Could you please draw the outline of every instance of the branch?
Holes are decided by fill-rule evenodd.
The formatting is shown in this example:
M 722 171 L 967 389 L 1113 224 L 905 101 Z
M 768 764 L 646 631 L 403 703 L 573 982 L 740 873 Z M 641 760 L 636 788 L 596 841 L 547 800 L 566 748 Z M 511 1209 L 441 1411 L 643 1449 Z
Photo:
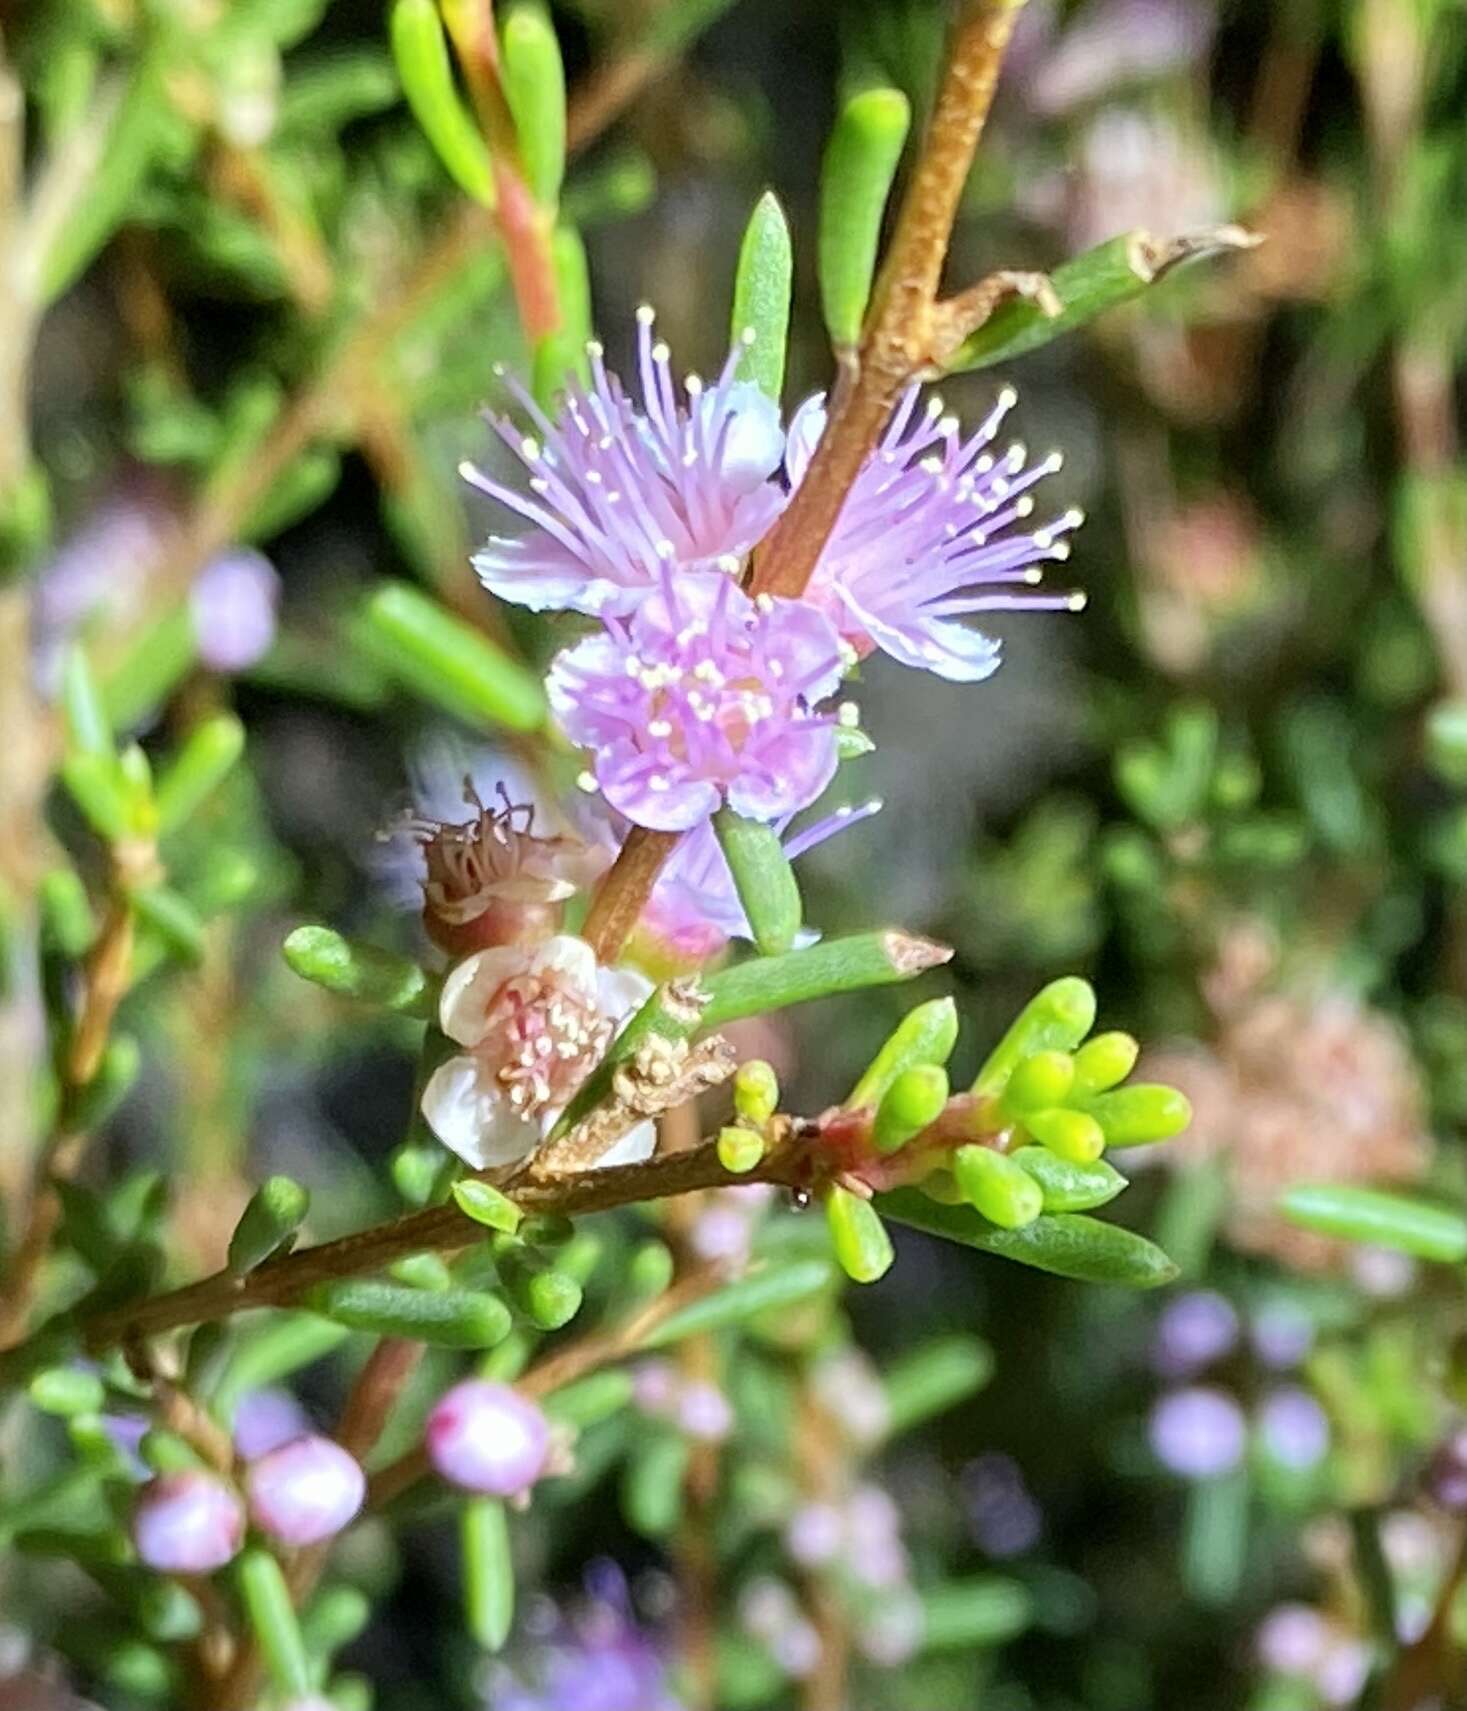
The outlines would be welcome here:
M 179 1290 L 107 1310 L 83 1321 L 79 1328 L 83 1346 L 92 1353 L 186 1326 L 222 1318 L 251 1308 L 287 1306 L 318 1283 L 380 1269 L 412 1253 L 459 1250 L 483 1238 L 483 1228 L 451 1204 L 432 1207 L 274 1260 L 241 1277 L 223 1271 Z M 711 1139 L 691 1151 L 652 1158 L 643 1163 L 605 1167 L 569 1178 L 538 1180 L 523 1172 L 501 1186 L 523 1213 L 586 1214 L 705 1189 L 761 1182 L 801 1187 L 809 1174 L 809 1157 L 786 1129 L 755 1170 L 739 1176 L 723 1167 Z M 19 1361 L 25 1345 L 13 1352 Z
M 837 520 L 846 495 L 872 451 L 902 388 L 931 363 L 941 272 L 964 184 L 995 92 L 999 70 L 1023 0 L 965 0 L 955 26 L 949 59 L 919 160 L 901 208 L 894 235 L 875 287 L 855 379 L 836 401 L 803 483 L 757 554 L 752 587 L 757 591 L 797 598 L 802 593 Z

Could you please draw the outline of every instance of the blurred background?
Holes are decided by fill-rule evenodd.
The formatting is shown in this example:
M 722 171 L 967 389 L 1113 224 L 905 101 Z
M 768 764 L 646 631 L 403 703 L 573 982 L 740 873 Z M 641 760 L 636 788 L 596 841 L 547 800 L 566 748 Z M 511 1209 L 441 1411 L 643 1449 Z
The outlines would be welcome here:
M 1184 1280 L 1158 1297 L 1079 1288 L 905 1233 L 895 1269 L 851 1305 L 861 1346 L 883 1363 L 933 1332 L 977 1333 L 990 1381 L 874 1461 L 899 1513 L 866 1517 L 878 1540 L 899 1523 L 906 1574 L 982 1575 L 1003 1589 L 950 1647 L 857 1660 L 849 1704 L 864 1711 L 1276 1711 L 1467 1703 L 1371 1682 L 1368 1643 L 1431 1662 L 1467 1621 L 1460 1585 L 1466 1474 L 1443 1450 L 1467 1400 L 1461 1275 L 1301 1233 L 1271 1210 L 1287 1182 L 1372 1179 L 1462 1195 L 1467 1043 L 1467 480 L 1459 437 L 1467 305 L 1467 16 L 1454 0 L 1030 0 L 956 233 L 949 278 L 1055 264 L 1118 233 L 1242 222 L 1267 240 L 1248 253 L 1193 267 L 1081 333 L 943 390 L 969 422 L 1012 380 L 1019 437 L 1067 457 L 1050 490 L 1088 513 L 1065 573 L 1090 599 L 1083 614 L 1003 615 L 1004 667 L 971 692 L 875 658 L 858 689 L 878 750 L 846 773 L 886 811 L 804 860 L 808 917 L 828 931 L 891 920 L 957 947 L 917 994 L 958 996 L 968 1069 L 1043 981 L 1083 972 L 1101 992 L 1101 1022 L 1154 1042 L 1149 1069 L 1193 1098 L 1191 1133 L 1136 1168 L 1122 1216 L 1178 1259 Z M 59 241 L 28 378 L 12 360 L 25 313 L 0 338 L 7 541 L 36 578 L 29 633 L 0 635 L 10 772 L 23 768 L 22 677 L 45 705 L 67 637 L 87 636 L 115 723 L 162 751 L 212 708 L 235 707 L 248 728 L 247 764 L 176 838 L 170 871 L 191 915 L 155 933 L 159 971 L 128 1002 L 144 1070 L 106 1135 L 104 1169 L 161 1162 L 171 1181 L 181 1270 L 215 1266 L 252 1179 L 282 1169 L 311 1185 L 321 1237 L 392 1209 L 380 1176 L 412 1096 L 412 1030 L 347 1010 L 284 969 L 278 942 L 303 917 L 416 952 L 411 877 L 377 835 L 410 801 L 517 762 L 513 742 L 385 661 L 361 606 L 385 577 L 417 583 L 539 669 L 554 647 L 546 625 L 479 590 L 466 556 L 491 523 L 454 470 L 490 450 L 480 409 L 509 407 L 495 364 L 526 365 L 503 265 L 402 104 L 379 5 L 295 0 L 141 6 L 129 0 L 34 0 L 4 9 L 4 51 L 32 111 L 27 165 L 49 162 Z M 929 99 L 947 8 L 920 0 L 587 0 L 553 8 L 581 129 L 562 203 L 588 250 L 596 329 L 621 367 L 645 301 L 683 369 L 718 370 L 740 232 L 759 193 L 773 187 L 796 235 L 789 405 L 830 379 L 812 260 L 821 150 L 840 98 L 873 82 Z M 507 1711 L 655 1711 L 679 1578 L 676 1553 L 629 1523 L 610 1457 L 585 1468 L 526 1541 L 527 1611 L 504 1672 L 485 1674 L 459 1633 L 452 1531 L 434 1519 L 355 1546 L 384 1607 L 346 1654 L 387 1711 L 479 1703 Z M 770 1024 L 759 1040 L 805 1110 L 838 1096 L 912 996 L 842 999 Z M 0 1572 L 0 1660 L 52 1649 L 84 1598 L 69 1571 L 10 1561 Z M 718 1704 L 800 1704 L 798 1645 L 768 1589 L 735 1618 L 781 1665 Z M 15 1089 L 35 1040 L 21 973 L 0 1021 L 0 1087 Z M 28 1169 L 25 1101 L 0 1091 L 0 1180 Z M 648 1665 L 640 1699 L 599 1698 L 612 1660 Z M 600 1661 L 580 1685 L 545 1671 L 557 1645 Z M 81 1671 L 106 1705 L 144 1703 L 137 1686 Z M 327 1415 L 341 1379 L 307 1374 L 306 1402 Z M 855 1353 L 842 1394 L 876 1381 Z

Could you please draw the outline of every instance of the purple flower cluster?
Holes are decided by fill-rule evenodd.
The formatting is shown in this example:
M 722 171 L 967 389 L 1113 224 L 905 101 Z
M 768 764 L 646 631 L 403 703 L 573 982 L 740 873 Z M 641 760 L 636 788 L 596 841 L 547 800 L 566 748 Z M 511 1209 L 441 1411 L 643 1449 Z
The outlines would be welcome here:
M 828 784 L 837 762 L 836 720 L 827 705 L 849 667 L 874 649 L 956 681 L 978 681 L 997 668 L 998 643 L 960 621 L 988 609 L 1074 606 L 1076 597 L 1033 592 L 1043 562 L 1064 560 L 1078 511 L 1032 527 L 1033 488 L 1060 464 L 1056 455 L 1030 465 L 1023 445 L 990 449 L 1015 397 L 1009 389 L 972 434 L 911 387 L 849 494 L 802 598 L 749 597 L 741 585 L 746 563 L 803 481 L 827 420 L 822 398 L 808 399 L 784 430 L 775 404 L 738 374 L 738 344 L 712 387 L 691 376 L 675 389 L 667 346 L 654 338 L 652 311 L 641 310 L 638 333 L 639 405 L 632 401 L 592 345 L 590 386 L 572 386 L 554 421 L 514 387 L 537 432 L 530 437 L 503 421 L 497 431 L 527 472 L 529 492 L 467 465 L 465 478 L 529 526 L 514 536 L 492 536 L 473 561 L 492 592 L 536 610 L 570 610 L 600 618 L 603 628 L 560 654 L 548 677 L 552 705 L 568 733 L 592 758 L 586 782 L 632 823 L 669 832 L 692 830 L 724 802 L 744 816 L 774 822 L 810 804 Z

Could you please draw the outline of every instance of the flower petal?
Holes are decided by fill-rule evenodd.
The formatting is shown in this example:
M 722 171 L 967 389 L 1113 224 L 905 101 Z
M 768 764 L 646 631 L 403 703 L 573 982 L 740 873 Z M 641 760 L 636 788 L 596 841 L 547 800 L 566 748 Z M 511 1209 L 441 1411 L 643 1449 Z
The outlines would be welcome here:
M 506 980 L 526 967 L 526 953 L 522 947 L 496 946 L 475 953 L 453 967 L 445 979 L 439 1002 L 439 1026 L 443 1033 L 458 1044 L 471 1048 L 481 1044 L 487 1030 L 487 1014 L 494 995 Z
M 489 1066 L 479 1058 L 462 1054 L 448 1060 L 432 1072 L 421 1096 L 421 1112 L 439 1141 L 476 1169 L 508 1164 L 527 1156 L 540 1141 L 540 1125 L 513 1111 Z

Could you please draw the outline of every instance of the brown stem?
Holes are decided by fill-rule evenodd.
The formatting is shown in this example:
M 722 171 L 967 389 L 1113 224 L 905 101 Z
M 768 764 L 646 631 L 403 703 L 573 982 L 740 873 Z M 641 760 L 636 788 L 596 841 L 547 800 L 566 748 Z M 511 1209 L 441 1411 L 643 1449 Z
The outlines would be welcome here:
M 1023 0 L 965 0 L 954 28 L 949 58 L 919 159 L 901 207 L 892 241 L 877 281 L 861 347 L 859 374 L 831 415 L 800 489 L 756 555 L 753 589 L 794 598 L 802 593 L 838 518 L 846 495 L 874 446 L 902 388 L 931 362 L 940 276 L 962 192 L 994 94 L 1003 57 Z
M 418 1251 L 453 1251 L 480 1239 L 483 1229 L 450 1203 L 406 1215 L 391 1222 L 288 1254 L 241 1277 L 223 1271 L 177 1291 L 101 1312 L 79 1326 L 83 1344 L 94 1354 L 116 1345 L 255 1308 L 289 1305 L 311 1287 L 325 1281 L 376 1270 Z M 712 1140 L 693 1150 L 633 1164 L 603 1167 L 563 1180 L 539 1180 L 527 1175 L 510 1180 L 503 1189 L 523 1211 L 579 1215 L 705 1189 L 762 1181 L 800 1187 L 811 1163 L 798 1143 L 788 1140 L 771 1148 L 755 1172 L 735 1176 L 720 1163 Z
M 662 865 L 676 845 L 680 834 L 654 831 L 634 825 L 612 867 L 602 881 L 586 917 L 581 933 L 603 964 L 614 961 L 630 937 L 649 898 Z

